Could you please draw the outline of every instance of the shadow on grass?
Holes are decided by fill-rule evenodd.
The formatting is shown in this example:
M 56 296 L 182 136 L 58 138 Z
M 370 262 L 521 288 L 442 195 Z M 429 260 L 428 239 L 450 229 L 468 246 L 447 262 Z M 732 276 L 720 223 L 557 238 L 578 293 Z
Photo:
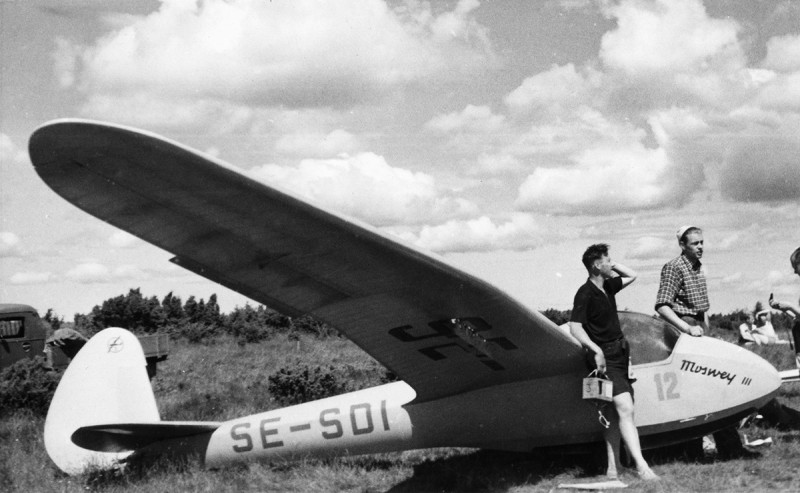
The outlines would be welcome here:
M 601 443 L 582 453 L 564 453 L 549 451 L 538 451 L 530 453 L 517 453 L 482 450 L 459 456 L 426 461 L 414 467 L 414 473 L 410 478 L 396 485 L 389 491 L 393 493 L 422 492 L 507 491 L 515 487 L 535 487 L 541 483 L 557 479 L 562 480 L 564 475 L 576 480 L 604 475 L 606 466 L 605 449 Z M 698 440 L 692 445 L 684 444 L 647 451 L 645 455 L 650 465 L 661 465 L 681 463 L 715 462 L 715 459 L 703 458 L 702 442 Z M 633 464 L 624 464 L 629 468 Z
M 464 455 L 434 460 L 429 460 L 415 466 L 413 476 L 389 489 L 391 493 L 416 492 L 505 491 L 516 486 L 533 486 L 542 481 L 567 473 L 575 477 L 595 476 L 603 472 L 604 464 L 604 454 L 598 456 L 603 458 L 601 465 L 596 459 L 599 454 L 563 455 L 536 453 L 517 453 L 481 450 Z
M 167 477 L 177 474 L 184 474 L 190 471 L 201 467 L 199 457 L 170 457 L 163 460 L 137 460 L 128 462 L 124 468 L 102 469 L 88 471 L 80 476 L 85 487 L 90 490 L 99 489 L 125 487 L 140 484 L 158 477 Z

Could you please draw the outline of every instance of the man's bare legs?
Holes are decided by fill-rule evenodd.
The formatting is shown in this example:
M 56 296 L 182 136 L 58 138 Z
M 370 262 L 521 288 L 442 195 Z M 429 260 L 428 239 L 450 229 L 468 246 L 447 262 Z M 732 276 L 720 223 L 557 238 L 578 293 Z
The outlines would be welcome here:
M 639 477 L 646 480 L 655 480 L 660 478 L 650 468 L 642 455 L 638 432 L 634 423 L 634 407 L 632 398 L 630 393 L 626 392 L 613 397 L 613 402 L 617 414 L 610 421 L 610 425 L 605 434 L 605 438 L 608 457 L 607 477 L 615 478 L 620 468 L 619 452 L 620 436 L 625 445 L 636 466 Z
M 604 438 L 606 446 L 607 456 L 608 461 L 606 475 L 610 479 L 614 479 L 618 478 L 618 473 L 622 468 L 619 455 L 620 449 L 620 441 L 621 437 L 618 416 L 616 412 L 612 410 L 607 417 L 610 426 L 604 431 Z

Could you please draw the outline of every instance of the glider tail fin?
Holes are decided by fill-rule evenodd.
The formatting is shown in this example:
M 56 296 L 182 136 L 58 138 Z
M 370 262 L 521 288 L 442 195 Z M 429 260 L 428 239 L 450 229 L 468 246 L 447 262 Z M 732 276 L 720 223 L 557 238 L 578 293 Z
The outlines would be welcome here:
M 44 439 L 46 449 L 51 459 L 60 469 L 69 474 L 77 474 L 92 469 L 104 469 L 113 467 L 132 452 L 131 450 L 110 452 L 86 449 L 73 443 L 73 434 L 81 427 L 125 423 L 155 424 L 160 422 L 157 406 L 147 373 L 145 357 L 138 339 L 124 328 L 108 328 L 93 336 L 78 353 L 64 372 L 49 408 L 45 424 Z

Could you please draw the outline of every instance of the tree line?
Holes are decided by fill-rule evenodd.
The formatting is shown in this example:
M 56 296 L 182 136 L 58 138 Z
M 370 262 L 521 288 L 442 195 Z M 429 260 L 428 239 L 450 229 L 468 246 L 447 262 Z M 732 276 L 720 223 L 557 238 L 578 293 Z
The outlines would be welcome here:
M 212 294 L 207 300 L 191 296 L 185 301 L 171 292 L 161 298 L 143 296 L 139 287 L 126 294 L 107 299 L 86 314 L 74 314 L 74 328 L 88 337 L 107 327 L 123 327 L 137 334 L 167 333 L 176 340 L 182 338 L 192 342 L 200 342 L 220 335 L 229 334 L 243 342 L 259 342 L 281 332 L 298 335 L 302 333 L 323 337 L 340 335 L 335 329 L 309 316 L 291 318 L 262 305 L 237 307 L 229 313 L 221 313 L 216 294 Z M 748 318 L 749 310 L 739 309 L 727 314 L 718 313 L 710 315 L 711 327 L 734 332 Z M 550 308 L 540 312 L 559 326 L 569 321 L 571 311 Z M 784 314 L 773 314 L 772 321 L 777 332 L 790 330 L 792 319 Z M 42 317 L 55 330 L 64 324 L 51 309 Z
M 174 339 L 182 338 L 192 342 L 200 342 L 219 335 L 229 334 L 244 342 L 258 342 L 269 338 L 276 333 L 283 332 L 298 334 L 303 333 L 319 336 L 339 335 L 333 328 L 308 316 L 293 318 L 281 314 L 262 305 L 237 307 L 228 314 L 221 313 L 216 294 L 212 294 L 208 300 L 191 296 L 185 301 L 171 292 L 159 300 L 156 296 L 143 296 L 139 287 L 126 294 L 107 299 L 87 314 L 74 314 L 74 328 L 88 338 L 107 327 L 123 327 L 136 334 L 168 333 Z M 61 325 L 49 310 L 47 316 L 56 319 L 56 324 Z
M 759 312 L 765 307 L 758 301 L 752 311 L 745 309 L 737 309 L 727 314 L 719 313 L 709 314 L 709 320 L 712 330 L 717 329 L 728 331 L 738 331 L 741 324 L 747 322 L 749 317 Z M 778 334 L 782 337 L 790 333 L 793 322 L 793 318 L 785 313 L 773 313 L 771 319 L 773 326 Z M 558 325 L 561 325 L 568 322 L 571 314 L 571 310 L 561 310 L 550 308 L 540 312 L 546 317 Z

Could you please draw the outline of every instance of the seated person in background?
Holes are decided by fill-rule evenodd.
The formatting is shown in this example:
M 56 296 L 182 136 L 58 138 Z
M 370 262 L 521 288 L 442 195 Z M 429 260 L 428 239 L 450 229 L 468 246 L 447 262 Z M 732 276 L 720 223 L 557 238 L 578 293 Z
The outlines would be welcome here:
M 739 326 L 739 333 L 740 337 L 738 343 L 742 345 L 746 345 L 755 343 L 760 345 L 761 343 L 757 341 L 753 334 L 754 324 L 754 319 L 752 315 L 748 314 L 748 319 Z
M 771 310 L 768 309 L 762 310 L 755 313 L 755 327 L 753 330 L 760 338 L 767 342 L 762 342 L 762 344 L 788 344 L 790 341 L 779 339 L 771 322 Z
M 755 343 L 758 345 L 781 344 L 788 344 L 789 341 L 779 339 L 771 322 L 771 309 L 762 310 L 762 304 L 758 302 L 752 315 L 748 315 L 748 320 L 739 326 L 740 338 L 739 344 Z

